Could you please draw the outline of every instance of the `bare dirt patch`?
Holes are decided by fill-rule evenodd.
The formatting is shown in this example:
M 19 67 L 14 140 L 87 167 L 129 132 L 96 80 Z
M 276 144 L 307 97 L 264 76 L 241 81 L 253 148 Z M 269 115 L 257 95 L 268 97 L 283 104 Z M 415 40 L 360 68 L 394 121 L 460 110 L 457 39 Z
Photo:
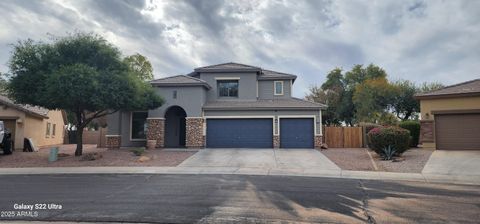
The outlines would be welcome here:
M 433 150 L 428 148 L 413 148 L 408 150 L 400 157 L 398 162 L 386 161 L 382 160 L 376 153 L 364 148 L 332 148 L 320 151 L 342 169 L 347 170 L 370 171 L 376 171 L 367 151 L 368 150 L 372 156 L 374 162 L 378 169 L 377 171 L 397 172 L 408 173 L 420 173 L 428 160 Z
M 141 156 L 135 156 L 128 148 L 122 149 L 111 150 L 104 148 L 96 148 L 96 145 L 84 145 L 83 154 L 96 153 L 101 155 L 101 158 L 94 160 L 82 160 L 82 156 L 78 157 L 74 157 L 75 145 L 59 145 L 59 152 L 63 155 L 58 157 L 58 161 L 54 162 L 48 162 L 48 158 L 50 151 L 50 147 L 40 149 L 39 152 L 28 152 L 16 151 L 11 155 L 6 156 L 0 155 L 0 167 L 70 167 L 93 166 L 176 166 L 197 152 L 191 151 L 166 151 L 158 149 L 150 150 L 145 150 L 144 156 L 151 158 L 147 161 L 141 162 L 137 161 Z
M 342 169 L 347 170 L 354 170 L 371 171 L 375 170 L 370 158 L 367 153 L 366 149 L 362 148 L 332 148 L 325 150 L 320 151 Z

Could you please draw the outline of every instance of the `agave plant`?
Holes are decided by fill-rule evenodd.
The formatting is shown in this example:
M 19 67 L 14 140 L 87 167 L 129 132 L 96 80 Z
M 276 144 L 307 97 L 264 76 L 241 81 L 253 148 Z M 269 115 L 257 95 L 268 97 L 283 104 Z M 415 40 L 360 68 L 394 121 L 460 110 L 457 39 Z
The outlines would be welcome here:
M 395 155 L 396 151 L 394 147 L 390 145 L 389 145 L 381 150 L 383 151 L 382 155 L 383 159 L 386 160 L 392 160 L 394 155 Z

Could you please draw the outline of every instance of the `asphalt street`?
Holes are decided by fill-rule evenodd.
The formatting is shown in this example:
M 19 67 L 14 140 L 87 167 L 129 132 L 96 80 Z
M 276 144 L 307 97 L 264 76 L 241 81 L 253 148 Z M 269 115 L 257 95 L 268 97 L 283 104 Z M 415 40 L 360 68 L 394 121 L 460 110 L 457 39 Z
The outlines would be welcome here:
M 263 223 L 296 222 L 316 223 L 321 222 L 348 223 L 477 223 L 480 218 L 480 187 L 471 185 L 431 184 L 418 182 L 382 181 L 328 178 L 273 176 L 209 175 L 94 175 L 90 174 L 64 175 L 0 175 L 0 221 L 13 220 L 68 221 L 174 223 Z

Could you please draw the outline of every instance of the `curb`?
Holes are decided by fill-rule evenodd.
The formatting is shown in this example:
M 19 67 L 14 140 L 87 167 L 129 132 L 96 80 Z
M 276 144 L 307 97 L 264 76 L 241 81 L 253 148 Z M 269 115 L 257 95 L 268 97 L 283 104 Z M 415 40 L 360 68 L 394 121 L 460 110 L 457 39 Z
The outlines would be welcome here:
M 413 181 L 429 183 L 444 183 L 457 184 L 480 185 L 480 175 L 463 175 L 441 174 L 419 173 L 397 173 L 389 172 L 367 171 L 333 170 L 299 169 L 266 168 L 256 167 L 244 167 L 240 168 L 234 167 L 36 167 L 34 168 L 0 168 L 0 175 L 34 175 L 57 174 L 191 174 L 198 175 L 211 174 L 234 175 L 254 175 L 277 176 L 292 176 L 317 177 L 355 179 L 378 180 L 386 180 Z

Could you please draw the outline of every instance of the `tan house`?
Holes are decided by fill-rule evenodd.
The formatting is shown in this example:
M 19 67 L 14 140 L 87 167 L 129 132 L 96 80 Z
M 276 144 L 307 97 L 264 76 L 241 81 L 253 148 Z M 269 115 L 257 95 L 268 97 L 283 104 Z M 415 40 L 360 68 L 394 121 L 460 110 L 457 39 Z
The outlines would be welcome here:
M 49 110 L 40 107 L 27 105 L 16 104 L 6 96 L 0 95 L 0 120 L 4 122 L 6 128 L 11 131 L 15 149 L 23 149 L 24 145 L 24 138 L 31 138 L 35 146 L 42 147 L 52 145 L 63 144 L 64 134 L 64 129 L 66 122 L 66 114 L 59 110 Z
M 480 79 L 476 79 L 469 81 L 453 85 L 434 91 L 419 94 L 415 97 L 420 100 L 421 122 L 420 142 L 427 147 L 434 147 L 441 150 L 480 150 Z

